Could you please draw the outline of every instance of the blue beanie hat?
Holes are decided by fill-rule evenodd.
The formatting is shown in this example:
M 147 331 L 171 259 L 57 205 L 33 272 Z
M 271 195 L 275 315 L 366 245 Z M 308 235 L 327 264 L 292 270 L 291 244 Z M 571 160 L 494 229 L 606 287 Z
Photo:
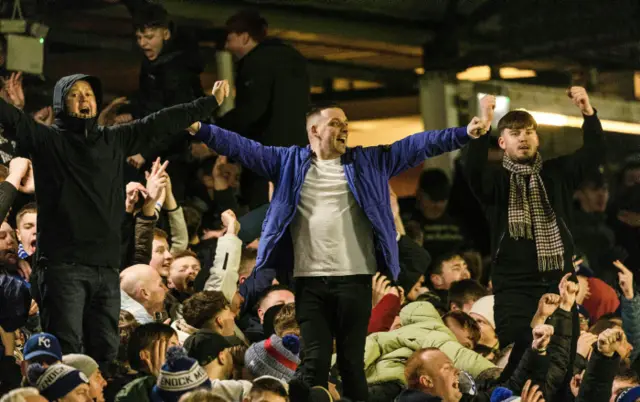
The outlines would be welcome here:
M 46 368 L 39 364 L 31 364 L 28 369 L 27 376 L 31 384 L 34 385 L 47 400 L 52 401 L 62 398 L 71 392 L 77 387 L 83 384 L 88 384 L 89 380 L 83 373 L 67 365 L 61 364 L 55 364 Z
M 637 387 L 628 388 L 623 391 L 616 399 L 616 402 L 635 402 L 639 397 L 640 399 L 640 386 L 635 386 Z
M 166 361 L 162 367 L 156 383 L 153 388 L 151 394 L 151 400 L 155 402 L 177 402 L 182 395 L 189 392 L 202 387 L 210 389 L 211 383 L 205 370 L 200 366 L 196 360 L 189 357 L 185 349 L 175 345 L 167 350 Z
M 245 363 L 251 374 L 256 377 L 267 375 L 289 382 L 292 379 L 299 364 L 300 360 L 298 356 L 300 348 L 300 343 L 299 338 L 295 335 L 285 335 L 282 339 L 276 335 L 272 335 L 271 337 L 264 341 L 252 345 L 245 353 Z
M 506 400 L 512 397 L 513 396 L 513 392 L 509 389 L 502 387 L 496 387 L 492 393 L 490 398 L 490 402 L 501 402 Z

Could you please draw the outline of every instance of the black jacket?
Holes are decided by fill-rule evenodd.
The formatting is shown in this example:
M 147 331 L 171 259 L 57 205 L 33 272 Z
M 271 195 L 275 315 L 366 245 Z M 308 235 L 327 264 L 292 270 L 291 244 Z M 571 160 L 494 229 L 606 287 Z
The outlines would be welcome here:
M 526 289 L 531 282 L 538 282 L 542 279 L 552 282 L 559 281 L 563 274 L 560 270 L 541 274 L 538 270 L 534 240 L 512 240 L 508 233 L 508 205 L 510 178 L 510 173 L 504 168 L 497 171 L 487 169 L 489 136 L 486 135 L 480 139 L 469 143 L 463 154 L 463 169 L 472 190 L 483 206 L 491 227 L 491 244 L 493 267 L 493 284 L 495 291 L 499 292 L 507 287 L 511 289 L 515 287 Z M 592 116 L 585 116 L 583 125 L 584 141 L 583 147 L 573 154 L 543 162 L 541 174 L 550 203 L 554 210 L 564 247 L 565 272 L 573 271 L 572 258 L 574 251 L 573 239 L 570 229 L 572 225 L 573 194 L 576 188 L 582 181 L 585 174 L 600 163 L 604 156 L 604 139 L 602 127 L 596 113 Z
M 259 44 L 237 63 L 236 90 L 235 108 L 216 121 L 216 125 L 240 134 L 243 136 L 269 146 L 305 146 L 308 142 L 306 131 L 306 113 L 309 106 L 310 88 L 306 59 L 296 50 L 277 39 L 267 39 Z
M 110 127 L 97 126 L 97 119 L 80 119 L 67 115 L 64 104 L 65 95 L 76 81 L 83 80 L 90 82 L 100 106 L 101 92 L 100 81 L 94 77 L 78 74 L 60 79 L 54 88 L 54 109 L 56 120 L 53 126 L 49 127 L 36 123 L 32 118 L 0 99 L 0 124 L 16 127 L 19 146 L 30 155 L 33 163 L 37 192 L 38 216 L 38 235 L 37 262 L 72 263 L 120 268 L 121 227 L 124 205 L 124 185 L 123 172 L 124 160 L 138 141 L 146 141 L 153 135 L 167 135 L 178 132 L 196 121 L 207 118 L 218 106 L 214 97 L 202 98 L 189 104 L 177 105 L 128 124 Z
M 607 357 L 602 354 L 595 347 L 582 380 L 578 396 L 575 402 L 606 402 L 610 400 L 612 386 L 615 376 L 618 371 L 620 362 L 620 356 L 616 353 L 611 357 Z

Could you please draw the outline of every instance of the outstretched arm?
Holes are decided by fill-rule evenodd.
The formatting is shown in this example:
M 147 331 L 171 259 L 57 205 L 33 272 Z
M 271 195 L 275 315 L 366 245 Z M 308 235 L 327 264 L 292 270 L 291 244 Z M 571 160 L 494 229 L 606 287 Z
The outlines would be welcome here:
M 38 144 L 42 143 L 49 132 L 49 128 L 36 122 L 32 117 L 16 107 L 6 102 L 4 99 L 0 98 L 0 123 L 6 127 L 17 133 L 17 139 L 19 147 L 27 153 L 32 153 L 38 148 Z
M 377 147 L 373 148 L 377 154 L 374 160 L 380 160 L 382 165 L 381 170 L 387 173 L 388 177 L 392 177 L 400 173 L 409 168 L 414 167 L 423 162 L 425 159 L 458 149 L 465 145 L 473 137 L 477 138 L 485 132 L 484 128 L 484 124 L 479 118 L 475 117 L 467 127 L 461 127 L 439 130 L 427 131 L 415 134 L 394 143 L 388 147 Z
M 289 148 L 265 146 L 259 143 L 243 137 L 236 133 L 221 128 L 215 125 L 196 123 L 188 130 L 192 133 L 195 133 L 196 138 L 204 143 L 219 154 L 238 161 L 244 166 L 248 168 L 273 182 L 277 181 L 278 174 L 280 165 L 280 161 Z
M 154 138 L 172 135 L 181 135 L 183 130 L 195 122 L 208 119 L 229 94 L 228 81 L 219 81 L 214 84 L 212 96 L 203 97 L 191 102 L 177 105 L 163 109 L 144 118 L 124 125 L 110 127 L 105 129 L 112 135 L 125 151 L 127 155 L 131 155 L 135 144 L 145 141 L 149 142 Z

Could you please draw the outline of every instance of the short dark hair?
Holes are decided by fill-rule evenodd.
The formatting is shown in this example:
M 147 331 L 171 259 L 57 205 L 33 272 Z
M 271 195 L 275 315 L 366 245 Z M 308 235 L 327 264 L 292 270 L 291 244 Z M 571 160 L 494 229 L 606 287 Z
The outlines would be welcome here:
M 196 258 L 194 259 L 198 260 L 197 254 L 190 250 L 185 250 L 177 252 L 173 254 L 174 261 L 175 261 L 182 258 L 191 257 Z
M 469 336 L 475 346 L 479 342 L 481 335 L 479 324 L 472 317 L 466 313 L 462 311 L 450 311 L 442 317 L 443 321 L 446 326 L 446 319 L 450 318 L 454 320 L 464 329 L 469 331 Z
M 9 168 L 6 166 L 2 164 L 0 164 L 0 180 L 3 181 L 9 176 Z
M 280 337 L 282 337 L 284 331 L 291 330 L 295 330 L 299 328 L 296 318 L 295 307 L 295 303 L 283 305 L 281 309 L 275 316 L 273 326 L 274 326 L 275 334 Z
M 436 259 L 431 265 L 427 273 L 429 275 L 435 274 L 436 275 L 442 275 L 442 267 L 444 263 L 452 260 L 457 257 L 464 260 L 463 256 L 459 252 L 455 251 L 451 251 L 443 254 Z
M 149 3 L 138 10 L 133 16 L 133 26 L 135 31 L 143 31 L 150 28 L 170 28 L 171 24 L 168 14 L 165 8 L 158 4 L 151 4 Z
M 502 134 L 505 129 L 511 129 L 515 130 L 532 128 L 537 130 L 537 123 L 534 118 L 531 114 L 523 110 L 515 110 L 507 113 L 499 120 L 498 125 L 498 131 L 500 135 Z
M 156 227 L 153 232 L 154 236 L 154 238 L 160 238 L 166 240 L 168 240 L 168 233 L 161 229 Z
M 252 399 L 255 397 L 260 396 L 264 393 L 269 392 L 277 395 L 284 398 L 288 401 L 289 400 L 287 391 L 282 382 L 274 378 L 262 378 L 254 381 L 249 395 L 250 399 Z
M 439 201 L 448 199 L 450 195 L 451 185 L 449 179 L 444 171 L 440 169 L 429 169 L 423 171 L 420 176 L 419 183 L 419 188 L 421 192 L 427 195 L 431 199 L 435 201 Z
M 342 109 L 337 103 L 328 101 L 329 102 L 323 102 L 312 104 L 309 108 L 306 114 L 306 118 L 307 120 L 311 117 L 319 114 L 323 111 L 327 109 L 332 109 L 336 108 L 338 109 Z
M 183 304 L 183 318 L 187 324 L 195 328 L 200 329 L 210 320 L 224 310 L 229 307 L 229 303 L 225 298 L 223 293 L 218 291 L 201 291 L 188 298 Z
M 130 366 L 137 371 L 141 370 L 140 352 L 151 347 L 153 343 L 161 339 L 165 339 L 167 340 L 174 336 L 177 336 L 176 331 L 168 325 L 154 322 L 142 325 L 135 329 L 131 335 L 128 346 L 128 358 Z
M 267 35 L 268 25 L 267 21 L 255 10 L 242 10 L 229 18 L 225 24 L 228 32 L 240 34 L 243 33 L 248 33 L 250 37 L 259 43 L 265 39 Z
M 448 293 L 448 297 L 449 303 L 452 303 L 460 308 L 465 304 L 471 301 L 475 301 L 489 294 L 488 290 L 475 280 L 471 279 L 466 279 L 452 283 Z
M 256 304 L 256 310 L 260 305 L 272 292 L 279 291 L 288 291 L 292 293 L 294 292 L 288 287 L 284 285 L 279 284 L 277 285 L 273 285 L 266 289 L 260 296 Z
M 255 261 L 257 258 L 257 250 L 247 248 L 243 248 L 241 252 L 241 258 L 239 270 L 238 274 L 241 276 L 244 275 L 250 275 L 253 270 L 255 266 Z M 251 266 L 247 266 L 250 262 Z
M 632 382 L 636 384 L 640 384 L 640 377 L 636 371 L 631 368 L 627 367 L 621 366 L 618 371 L 614 379 L 620 381 Z
M 407 384 L 408 389 L 420 389 L 420 378 L 424 370 L 425 362 L 422 357 L 424 353 L 432 351 L 439 351 L 439 349 L 434 347 L 429 347 L 416 350 L 407 360 L 404 373 Z

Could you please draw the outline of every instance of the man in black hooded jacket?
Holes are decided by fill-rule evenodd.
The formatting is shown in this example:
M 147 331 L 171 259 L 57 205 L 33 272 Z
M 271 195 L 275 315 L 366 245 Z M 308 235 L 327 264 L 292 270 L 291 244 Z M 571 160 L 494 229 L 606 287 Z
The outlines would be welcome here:
M 41 296 L 41 317 L 44 330 L 54 334 L 60 341 L 64 353 L 85 353 L 104 364 L 116 356 L 119 340 L 117 325 L 120 307 L 119 279 L 121 232 L 125 194 L 123 172 L 124 161 L 132 148 L 154 135 L 166 135 L 179 132 L 193 122 L 210 116 L 224 97 L 226 83 L 215 83 L 214 96 L 201 98 L 193 102 L 172 107 L 128 124 L 109 127 L 100 126 L 97 119 L 102 93 L 100 81 L 95 77 L 78 74 L 61 78 L 55 85 L 53 104 L 56 121 L 51 127 L 38 124 L 28 115 L 0 99 L 0 123 L 16 129 L 19 147 L 32 158 L 38 197 L 38 244 L 36 258 Z

